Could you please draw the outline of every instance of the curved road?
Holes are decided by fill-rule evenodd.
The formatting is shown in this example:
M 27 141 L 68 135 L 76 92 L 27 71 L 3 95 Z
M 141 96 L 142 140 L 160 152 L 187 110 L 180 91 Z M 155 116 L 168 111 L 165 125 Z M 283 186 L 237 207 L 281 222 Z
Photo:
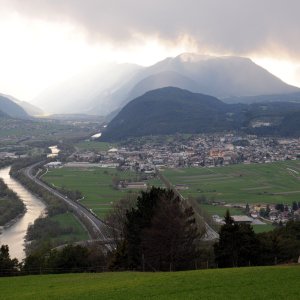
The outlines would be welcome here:
M 97 217 L 85 207 L 79 203 L 71 200 L 66 197 L 56 190 L 50 187 L 33 175 L 32 172 L 33 168 L 39 164 L 40 162 L 23 169 L 25 175 L 30 179 L 40 186 L 47 190 L 54 195 L 63 201 L 69 207 L 74 211 L 84 224 L 89 223 L 90 227 L 93 232 L 90 232 L 91 236 L 95 236 L 99 239 L 103 241 L 109 241 L 111 244 L 111 234 L 112 228 L 109 227 L 105 222 L 101 220 Z M 111 248 L 111 245 L 107 245 L 108 248 Z M 90 231 L 89 228 L 86 229 Z

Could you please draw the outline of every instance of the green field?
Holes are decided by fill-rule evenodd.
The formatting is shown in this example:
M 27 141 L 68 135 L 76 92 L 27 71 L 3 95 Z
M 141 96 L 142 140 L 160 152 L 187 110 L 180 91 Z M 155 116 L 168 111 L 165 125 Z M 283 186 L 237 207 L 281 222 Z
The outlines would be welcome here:
M 240 209 L 233 208 L 229 208 L 224 206 L 217 206 L 205 204 L 201 204 L 201 207 L 205 209 L 210 215 L 216 215 L 214 214 L 221 216 L 219 217 L 225 216 L 227 210 L 229 210 L 231 216 L 232 215 L 240 215 L 244 214 L 242 210 Z
M 216 269 L 167 273 L 139 273 L 133 272 L 89 274 L 75 274 L 30 276 L 7 278 L 0 278 L 1 300 L 48 299 L 128 299 L 132 300 L 149 299 L 216 299 L 273 299 L 285 299 L 290 300 L 299 298 L 300 266 L 278 266 L 276 267 L 261 267 L 230 269 Z
M 110 210 L 113 202 L 120 199 L 133 191 L 123 190 L 117 190 L 113 188 L 112 183 L 113 177 L 117 176 L 121 179 L 131 179 L 135 181 L 138 179 L 136 173 L 128 171 L 124 172 L 117 171 L 116 169 L 96 168 L 61 168 L 59 169 L 50 170 L 43 178 L 48 183 L 58 187 L 64 187 L 70 190 L 79 190 L 85 198 L 80 203 L 92 209 L 98 216 L 102 217 Z M 134 191 L 138 193 L 138 190 Z
M 54 221 L 57 221 L 62 228 L 65 228 L 72 227 L 74 232 L 63 235 L 58 236 L 58 237 L 53 239 L 55 243 L 56 242 L 63 241 L 63 243 L 86 240 L 90 239 L 88 234 L 83 228 L 83 227 L 74 215 L 70 213 L 66 213 L 62 214 L 56 215 L 50 218 Z
M 100 151 L 106 151 L 113 147 L 114 147 L 114 145 L 110 143 L 103 142 L 89 141 L 83 141 L 74 145 L 80 150 Z
M 162 172 L 173 184 L 185 184 L 190 189 L 181 191 L 184 196 L 191 196 L 196 197 L 204 195 L 209 199 L 223 201 L 230 203 L 290 203 L 300 200 L 300 160 L 295 161 L 287 161 L 268 164 L 235 165 L 223 167 L 209 168 L 196 168 L 174 169 L 168 169 Z

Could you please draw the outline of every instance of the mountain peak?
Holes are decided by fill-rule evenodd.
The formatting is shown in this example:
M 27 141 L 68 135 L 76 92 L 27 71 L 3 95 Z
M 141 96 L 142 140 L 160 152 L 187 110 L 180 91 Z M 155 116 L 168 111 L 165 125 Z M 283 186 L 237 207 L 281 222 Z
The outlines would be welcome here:
M 207 60 L 214 58 L 214 57 L 209 55 L 205 55 L 193 53 L 185 52 L 187 53 L 183 53 L 175 57 L 175 59 L 177 59 L 183 62 L 196 62 L 200 61 Z

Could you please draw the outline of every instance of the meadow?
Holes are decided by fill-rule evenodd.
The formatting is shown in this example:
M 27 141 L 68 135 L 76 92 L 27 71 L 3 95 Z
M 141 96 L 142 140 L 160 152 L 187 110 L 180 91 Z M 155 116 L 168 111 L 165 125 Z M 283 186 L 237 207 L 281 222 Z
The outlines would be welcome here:
M 68 212 L 67 213 L 59 214 L 51 217 L 51 220 L 58 222 L 61 228 L 72 228 L 73 230 L 71 233 L 60 235 L 52 239 L 56 245 L 57 244 L 61 241 L 64 243 L 72 242 L 77 241 L 88 240 L 89 236 L 87 232 L 83 227 L 78 219 L 72 214 Z
M 46 275 L 0 278 L 1 299 L 5 300 L 48 299 L 122 299 L 186 299 L 246 299 L 291 299 L 299 299 L 300 266 L 277 266 L 275 267 L 259 267 L 228 269 L 214 269 L 193 271 L 156 273 L 147 273 L 129 272 L 68 274 L 58 275 Z
M 173 185 L 183 184 L 189 188 L 180 192 L 185 196 L 190 196 L 194 197 L 205 196 L 210 200 L 223 201 L 227 203 L 268 203 L 272 204 L 281 203 L 290 204 L 294 201 L 300 201 L 300 160 L 295 161 L 286 161 L 267 164 L 256 164 L 246 165 L 242 164 L 223 167 L 205 168 L 165 169 L 163 173 Z
M 115 169 L 103 168 L 60 168 L 51 170 L 43 176 L 43 179 L 51 185 L 58 187 L 64 187 L 70 190 L 79 190 L 82 194 L 84 198 L 80 202 L 84 205 L 93 210 L 94 213 L 101 217 L 107 214 L 111 209 L 113 202 L 118 200 L 133 192 L 138 192 L 138 190 L 120 190 L 113 187 L 113 178 L 126 179 L 130 179 L 134 181 L 138 180 L 137 174 L 131 171 L 121 172 Z
M 92 141 L 83 141 L 76 144 L 75 145 L 76 148 L 80 150 L 95 151 L 95 152 L 102 151 L 107 151 L 115 146 L 114 145 L 114 144 L 104 142 Z

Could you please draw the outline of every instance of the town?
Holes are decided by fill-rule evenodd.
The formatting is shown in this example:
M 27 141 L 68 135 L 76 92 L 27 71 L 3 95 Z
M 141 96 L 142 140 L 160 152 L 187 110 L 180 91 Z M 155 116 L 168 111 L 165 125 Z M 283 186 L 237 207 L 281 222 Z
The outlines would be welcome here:
M 108 151 L 79 151 L 73 155 L 72 160 L 76 162 L 96 163 L 98 166 L 109 167 L 118 167 L 123 170 L 129 169 L 147 173 L 154 173 L 155 168 L 165 167 L 169 168 L 192 167 L 217 167 L 241 163 L 245 164 L 260 163 L 268 163 L 287 160 L 295 160 L 300 158 L 300 139 L 285 139 L 262 137 L 258 137 L 254 135 L 240 135 L 232 133 L 230 134 L 190 135 L 188 136 L 180 135 L 161 137 L 154 137 L 135 139 L 131 139 L 115 147 L 111 147 Z

